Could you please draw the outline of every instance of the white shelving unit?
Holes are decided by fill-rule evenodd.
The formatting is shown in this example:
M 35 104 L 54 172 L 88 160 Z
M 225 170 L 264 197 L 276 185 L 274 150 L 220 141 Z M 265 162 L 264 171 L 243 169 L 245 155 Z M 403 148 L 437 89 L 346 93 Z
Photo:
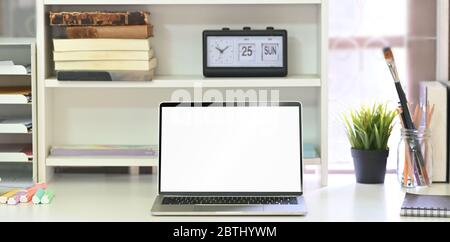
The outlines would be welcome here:
M 24 74 L 20 74 L 4 69 L 0 76 L 0 88 L 23 87 L 31 88 L 31 100 L 21 95 L 16 95 L 12 98 L 3 94 L 0 103 L 0 176 L 2 179 L 1 186 L 6 182 L 10 185 L 15 186 L 13 181 L 28 182 L 37 181 L 38 177 L 37 160 L 37 134 L 35 126 L 30 129 L 22 122 L 24 118 L 31 121 L 32 125 L 37 126 L 36 81 L 36 48 L 34 39 L 24 38 L 0 38 L 0 60 L 4 61 L 8 60 L 13 61 L 15 65 L 27 66 L 31 65 L 31 73 Z M 16 177 L 19 173 L 21 177 Z
M 176 91 L 180 90 L 191 95 L 192 100 L 199 101 L 205 96 L 198 95 L 199 87 L 202 94 L 209 90 L 216 90 L 224 95 L 224 100 L 231 101 L 225 95 L 228 90 L 256 91 L 257 95 L 269 93 L 268 101 L 278 98 L 282 101 L 301 100 L 304 106 L 304 142 L 315 144 L 320 151 L 320 157 L 306 160 L 306 164 L 320 166 L 322 184 L 327 185 L 327 72 L 327 2 L 322 0 L 63 0 L 40 0 L 37 7 L 38 59 L 40 64 L 38 70 L 39 88 L 39 161 L 41 180 L 50 180 L 53 166 L 157 166 L 156 160 L 136 157 L 118 158 L 98 157 L 76 158 L 49 156 L 49 148 L 54 145 L 101 144 L 151 145 L 158 143 L 158 106 L 161 101 L 170 101 Z M 151 41 L 158 61 L 155 79 L 150 82 L 80 82 L 72 81 L 58 82 L 55 77 L 52 53 L 51 29 L 49 25 L 48 11 L 73 11 L 106 10 L 110 11 L 131 10 L 145 10 L 150 12 L 155 35 Z M 203 78 L 202 73 L 202 31 L 206 29 L 219 29 L 226 26 L 237 30 L 245 26 L 260 29 L 270 26 L 288 30 L 288 65 L 289 75 L 285 78 Z M 277 94 L 271 97 L 272 92 Z

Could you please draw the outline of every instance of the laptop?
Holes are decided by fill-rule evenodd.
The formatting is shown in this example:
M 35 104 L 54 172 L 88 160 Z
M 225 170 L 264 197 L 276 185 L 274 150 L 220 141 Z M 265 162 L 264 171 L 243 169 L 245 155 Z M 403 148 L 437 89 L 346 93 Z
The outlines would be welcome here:
M 302 121 L 302 105 L 298 102 L 283 102 L 279 103 L 160 103 L 160 112 L 159 137 L 160 141 L 158 179 L 158 194 L 151 211 L 153 215 L 306 215 L 306 208 L 303 197 Z

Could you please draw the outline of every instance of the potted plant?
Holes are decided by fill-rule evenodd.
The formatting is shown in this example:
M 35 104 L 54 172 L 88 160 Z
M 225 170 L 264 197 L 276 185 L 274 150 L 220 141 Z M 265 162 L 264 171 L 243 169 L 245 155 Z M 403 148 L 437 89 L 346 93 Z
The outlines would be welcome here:
M 388 110 L 387 105 L 377 104 L 372 107 L 368 107 L 362 106 L 359 110 L 351 111 L 348 116 L 344 116 L 344 120 L 346 128 L 346 132 L 351 145 L 351 152 L 353 159 L 355 170 L 356 179 L 358 183 L 371 184 L 377 184 L 384 183 L 386 168 L 387 158 L 389 154 L 388 141 L 393 128 L 393 121 L 397 113 L 395 110 Z

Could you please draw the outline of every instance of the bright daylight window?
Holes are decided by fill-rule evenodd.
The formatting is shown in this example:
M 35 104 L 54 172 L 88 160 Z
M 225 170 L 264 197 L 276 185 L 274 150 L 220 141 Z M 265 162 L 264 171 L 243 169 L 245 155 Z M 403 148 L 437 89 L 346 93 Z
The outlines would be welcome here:
M 342 121 L 342 115 L 353 108 L 357 108 L 362 104 L 372 105 L 375 101 L 386 102 L 393 107 L 397 107 L 398 97 L 393 82 L 382 55 L 382 47 L 390 45 L 393 49 L 404 89 L 410 91 L 409 96 L 418 89 L 410 88 L 417 83 L 414 79 L 415 72 L 408 68 L 410 61 L 414 56 L 414 49 L 430 43 L 435 47 L 436 37 L 425 36 L 416 33 L 413 19 L 414 9 L 423 6 L 412 6 L 422 4 L 435 6 L 435 0 L 410 1 L 406 0 L 331 0 L 329 8 L 329 34 L 330 40 L 329 63 L 329 170 L 353 170 L 352 158 L 350 152 L 350 145 L 344 132 L 344 127 Z M 396 169 L 396 153 L 400 135 L 399 119 L 390 140 L 389 145 L 391 150 L 388 161 L 388 169 Z M 436 15 L 430 14 L 429 18 L 435 21 Z M 430 68 L 436 68 L 433 60 L 429 62 L 434 64 Z M 410 98 L 409 102 L 415 102 L 414 98 Z

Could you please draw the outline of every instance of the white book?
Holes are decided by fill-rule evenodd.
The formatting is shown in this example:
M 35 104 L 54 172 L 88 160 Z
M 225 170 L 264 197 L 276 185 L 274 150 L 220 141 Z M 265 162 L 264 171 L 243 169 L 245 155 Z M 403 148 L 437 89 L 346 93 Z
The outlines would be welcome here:
M 428 103 L 431 105 L 435 105 L 434 113 L 429 126 L 431 130 L 432 160 L 432 182 L 448 182 L 448 144 L 448 140 L 447 136 L 448 132 L 448 122 L 447 118 L 448 113 L 447 100 L 448 102 L 447 92 L 447 88 L 438 81 L 421 82 L 421 101 L 423 104 Z
M 12 119 L 0 119 L 0 133 L 27 133 L 31 130 L 32 126 L 32 120 L 27 118 L 16 118 Z
M 98 71 L 149 71 L 155 69 L 157 62 L 156 58 L 152 58 L 151 60 L 141 61 L 128 60 L 126 61 L 62 61 L 64 62 L 58 61 L 55 62 L 55 70 L 60 71 L 66 70 L 67 71 L 71 70 Z
M 153 48 L 148 51 L 67 51 L 59 52 L 57 51 L 53 52 L 54 61 L 81 61 L 104 60 L 149 60 L 153 57 L 154 53 Z
M 150 39 L 53 39 L 54 51 L 111 51 L 116 51 L 114 50 L 123 51 L 150 51 L 151 47 Z

